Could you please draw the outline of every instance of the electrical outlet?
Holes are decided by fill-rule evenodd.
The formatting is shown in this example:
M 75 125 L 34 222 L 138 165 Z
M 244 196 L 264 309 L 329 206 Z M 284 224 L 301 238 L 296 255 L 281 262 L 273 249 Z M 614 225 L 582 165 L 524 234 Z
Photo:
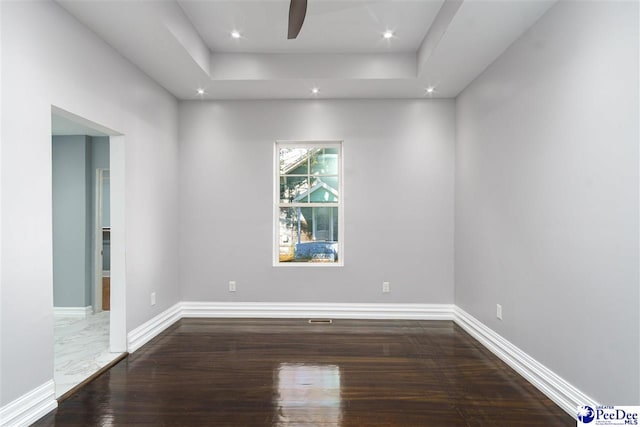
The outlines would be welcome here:
M 390 282 L 383 282 L 382 287 L 382 292 L 385 293 L 389 293 L 390 291 Z
M 156 293 L 154 292 L 153 291 L 150 295 L 150 305 L 152 306 L 156 305 Z
M 229 281 L 229 292 L 236 292 L 236 282 L 234 281 Z
M 497 304 L 496 307 L 496 317 L 500 320 L 502 320 L 502 308 L 501 304 Z

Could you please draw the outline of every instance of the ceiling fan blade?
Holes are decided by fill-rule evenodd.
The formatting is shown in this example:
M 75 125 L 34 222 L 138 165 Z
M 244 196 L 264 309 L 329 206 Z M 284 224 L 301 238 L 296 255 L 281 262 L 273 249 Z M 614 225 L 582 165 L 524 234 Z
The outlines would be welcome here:
M 291 0 L 290 4 L 289 15 L 288 35 L 287 39 L 295 39 L 298 35 L 301 29 L 305 19 L 307 7 L 307 0 Z

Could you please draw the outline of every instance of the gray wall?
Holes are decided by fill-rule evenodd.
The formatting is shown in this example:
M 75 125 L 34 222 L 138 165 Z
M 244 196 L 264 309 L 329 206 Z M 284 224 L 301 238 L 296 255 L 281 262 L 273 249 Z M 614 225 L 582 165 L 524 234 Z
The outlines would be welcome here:
M 639 404 L 639 351 L 638 146 L 638 2 L 559 2 L 457 98 L 455 303 L 598 401 L 607 404 Z M 503 305 L 503 321 L 496 320 L 496 303 Z
M 52 379 L 53 373 L 52 172 L 51 109 L 54 105 L 124 134 L 126 165 L 125 178 L 126 260 L 126 328 L 129 332 L 179 301 L 177 217 L 177 102 L 174 98 L 54 2 L 0 2 L 1 13 L 2 69 L 1 161 L 2 185 L 0 192 L 2 211 L 0 293 L 0 333 L 2 340 L 0 359 L 0 407 Z M 149 292 L 157 292 L 157 305 L 150 306 Z
M 53 275 L 54 307 L 83 307 L 91 305 L 92 285 L 92 223 L 93 211 L 91 183 L 91 147 L 90 138 L 85 136 L 53 136 L 52 141 L 53 220 Z
M 366 100 L 358 101 L 303 101 L 180 102 L 180 280 L 183 300 L 209 301 L 356 302 L 453 303 L 453 216 L 455 109 L 453 100 Z M 344 268 L 272 267 L 273 227 L 273 143 L 277 140 L 344 140 L 344 167 L 345 215 Z M 391 281 L 391 294 L 382 294 L 382 281 Z M 229 280 L 237 280 L 237 293 L 228 293 Z

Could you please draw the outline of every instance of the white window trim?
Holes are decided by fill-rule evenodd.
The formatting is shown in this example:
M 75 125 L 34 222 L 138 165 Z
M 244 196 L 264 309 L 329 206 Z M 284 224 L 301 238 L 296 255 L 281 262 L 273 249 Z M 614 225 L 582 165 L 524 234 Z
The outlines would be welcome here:
M 335 268 L 344 266 L 344 246 L 344 171 L 343 167 L 344 151 L 344 147 L 343 140 L 315 140 L 311 141 L 289 140 L 276 140 L 273 146 L 273 194 L 272 198 L 273 204 L 273 234 L 272 262 L 274 267 L 295 268 Z M 292 148 L 308 148 L 334 146 L 339 149 L 338 162 L 339 186 L 339 195 L 337 203 L 304 203 L 305 207 L 325 207 L 338 206 L 338 262 L 331 263 L 295 262 L 279 262 L 279 255 L 280 244 L 279 239 L 279 215 L 280 205 L 279 201 L 280 195 L 279 170 L 280 166 L 279 159 L 279 145 L 285 145 Z

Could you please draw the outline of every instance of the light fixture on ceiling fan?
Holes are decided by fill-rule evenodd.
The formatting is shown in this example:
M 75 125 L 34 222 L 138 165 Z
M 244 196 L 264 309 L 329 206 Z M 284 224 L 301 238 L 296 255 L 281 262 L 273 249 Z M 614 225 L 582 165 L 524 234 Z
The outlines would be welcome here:
M 291 0 L 290 5 L 289 11 L 288 34 L 288 39 L 296 39 L 301 29 L 305 19 L 307 7 L 307 0 Z

